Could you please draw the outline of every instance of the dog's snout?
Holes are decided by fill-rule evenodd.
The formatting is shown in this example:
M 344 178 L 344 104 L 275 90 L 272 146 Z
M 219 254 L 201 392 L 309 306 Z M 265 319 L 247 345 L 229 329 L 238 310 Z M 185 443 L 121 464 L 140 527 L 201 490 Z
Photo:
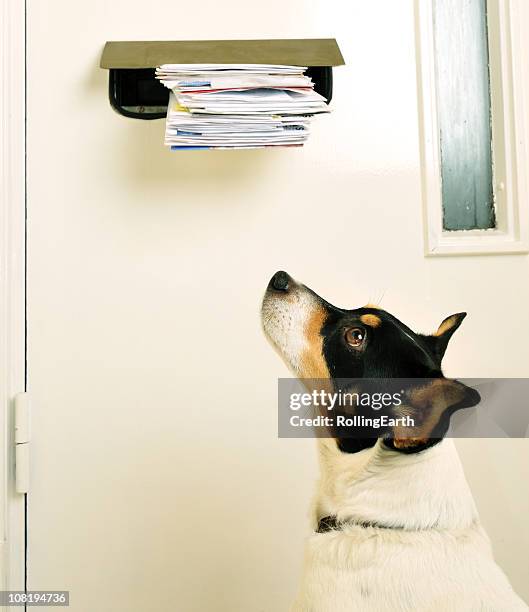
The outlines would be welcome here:
M 287 291 L 292 280 L 290 276 L 286 272 L 282 271 L 279 271 L 275 273 L 270 282 L 270 287 L 277 291 L 281 291 L 285 292 Z

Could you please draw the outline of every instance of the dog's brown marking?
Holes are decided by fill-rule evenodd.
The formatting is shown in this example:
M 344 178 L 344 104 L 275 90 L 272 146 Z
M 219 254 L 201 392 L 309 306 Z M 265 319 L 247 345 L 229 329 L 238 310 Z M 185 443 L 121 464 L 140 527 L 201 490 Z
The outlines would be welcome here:
M 409 448 L 426 443 L 446 410 L 463 399 L 464 392 L 461 387 L 455 385 L 448 379 L 437 379 L 424 386 L 411 392 L 408 406 L 400 408 L 398 416 L 410 416 L 414 419 L 415 425 L 412 429 L 400 426 L 394 427 L 394 438 L 393 443 L 396 448 Z
M 365 314 L 360 317 L 361 322 L 368 326 L 375 328 L 379 327 L 380 326 L 382 322 L 379 316 L 378 316 L 374 314 Z
M 364 308 L 367 308 L 377 310 L 381 310 L 383 309 L 379 306 L 374 304 L 369 303 L 367 304 L 366 304 Z
M 441 336 L 454 327 L 458 322 L 458 318 L 456 315 L 452 315 L 442 322 L 437 331 L 433 335 L 437 337 Z
M 427 443 L 427 438 L 415 438 L 409 437 L 411 438 L 393 438 L 393 444 L 397 449 L 412 448 Z
M 321 334 L 321 330 L 327 317 L 327 312 L 323 307 L 318 305 L 314 309 L 306 323 L 304 332 L 307 342 L 307 347 L 301 356 L 300 362 L 301 370 L 301 377 L 309 379 L 326 379 L 331 377 L 325 360 L 323 354 L 323 338 Z

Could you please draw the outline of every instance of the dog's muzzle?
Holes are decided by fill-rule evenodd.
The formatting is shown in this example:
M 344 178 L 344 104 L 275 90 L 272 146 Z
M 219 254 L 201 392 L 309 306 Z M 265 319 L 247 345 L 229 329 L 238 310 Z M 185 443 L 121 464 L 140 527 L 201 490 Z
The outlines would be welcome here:
M 321 350 L 321 338 L 315 329 L 324 317 L 322 304 L 315 294 L 302 284 L 295 281 L 290 275 L 283 271 L 278 271 L 273 275 L 268 284 L 263 301 L 261 311 L 261 318 L 264 331 L 267 337 L 296 376 L 304 378 L 323 378 L 318 374 L 326 371 L 324 367 L 308 369 L 307 364 L 313 365 L 322 361 Z

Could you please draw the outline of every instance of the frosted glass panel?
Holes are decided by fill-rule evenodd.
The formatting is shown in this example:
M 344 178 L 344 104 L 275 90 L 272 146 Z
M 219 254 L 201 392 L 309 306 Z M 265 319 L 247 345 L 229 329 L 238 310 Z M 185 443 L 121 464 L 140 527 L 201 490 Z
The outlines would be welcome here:
M 443 213 L 443 226 L 445 230 L 487 229 L 495 227 L 492 156 L 491 144 L 492 140 L 489 67 L 488 61 L 487 0 L 434 0 L 434 23 L 437 99 L 440 142 Z

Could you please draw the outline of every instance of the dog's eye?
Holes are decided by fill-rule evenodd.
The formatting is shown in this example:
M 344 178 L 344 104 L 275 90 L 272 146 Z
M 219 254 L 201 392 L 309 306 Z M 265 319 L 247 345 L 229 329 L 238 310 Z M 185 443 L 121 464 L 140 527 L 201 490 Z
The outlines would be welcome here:
M 355 348 L 360 348 L 364 343 L 366 334 L 362 328 L 354 327 L 355 328 L 350 328 L 346 330 L 345 335 L 345 339 L 347 343 L 351 346 Z

